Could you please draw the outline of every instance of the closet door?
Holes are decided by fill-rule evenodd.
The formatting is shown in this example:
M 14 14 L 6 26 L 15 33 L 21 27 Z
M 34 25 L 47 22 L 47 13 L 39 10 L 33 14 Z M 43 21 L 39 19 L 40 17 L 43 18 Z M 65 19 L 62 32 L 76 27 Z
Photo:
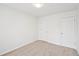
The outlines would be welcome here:
M 70 47 L 76 47 L 74 46 L 75 42 L 75 29 L 74 25 L 75 27 L 74 18 L 73 16 L 71 17 L 65 17 L 61 19 L 61 30 L 60 34 L 62 38 L 62 44 L 65 45 L 69 46 Z

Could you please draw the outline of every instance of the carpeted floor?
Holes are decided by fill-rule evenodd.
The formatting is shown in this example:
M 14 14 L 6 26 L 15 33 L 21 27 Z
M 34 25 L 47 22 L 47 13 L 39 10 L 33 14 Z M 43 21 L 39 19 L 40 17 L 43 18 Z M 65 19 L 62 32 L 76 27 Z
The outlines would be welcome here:
M 74 49 L 70 48 L 57 45 L 49 43 L 45 41 L 38 40 L 34 42 L 24 46 L 20 48 L 5 54 L 2 56 L 74 56 L 78 55 L 77 51 Z

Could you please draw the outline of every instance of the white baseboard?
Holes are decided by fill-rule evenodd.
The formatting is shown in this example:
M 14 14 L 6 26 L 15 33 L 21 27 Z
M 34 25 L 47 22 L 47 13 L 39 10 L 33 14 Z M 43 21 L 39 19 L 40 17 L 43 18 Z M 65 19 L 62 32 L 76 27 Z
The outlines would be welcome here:
M 30 41 L 29 43 L 26 43 L 14 48 L 3 52 L 1 54 L 0 52 L 0 56 L 1 56 L 7 53 L 19 48 L 31 43 L 37 40 L 32 40 L 34 41 Z

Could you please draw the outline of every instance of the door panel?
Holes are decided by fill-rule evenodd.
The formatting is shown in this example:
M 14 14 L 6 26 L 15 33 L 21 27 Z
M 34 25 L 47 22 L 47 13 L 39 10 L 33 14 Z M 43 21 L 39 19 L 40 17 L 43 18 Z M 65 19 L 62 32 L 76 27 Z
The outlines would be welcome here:
M 69 17 L 61 19 L 61 30 L 60 35 L 61 35 L 63 39 L 62 38 L 62 43 L 67 45 L 70 46 L 74 46 L 75 40 L 75 30 L 73 29 L 75 29 L 74 25 L 75 25 L 74 21 L 74 17 Z

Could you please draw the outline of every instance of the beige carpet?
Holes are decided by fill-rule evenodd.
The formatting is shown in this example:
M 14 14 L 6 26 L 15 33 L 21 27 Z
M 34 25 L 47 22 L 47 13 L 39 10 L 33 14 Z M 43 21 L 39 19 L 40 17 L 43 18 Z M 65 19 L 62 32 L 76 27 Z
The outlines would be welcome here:
M 36 41 L 32 43 L 27 45 L 15 50 L 5 54 L 2 56 L 74 56 L 78 55 L 76 50 L 71 48 L 60 46 L 43 41 L 39 40 L 37 41 Z

